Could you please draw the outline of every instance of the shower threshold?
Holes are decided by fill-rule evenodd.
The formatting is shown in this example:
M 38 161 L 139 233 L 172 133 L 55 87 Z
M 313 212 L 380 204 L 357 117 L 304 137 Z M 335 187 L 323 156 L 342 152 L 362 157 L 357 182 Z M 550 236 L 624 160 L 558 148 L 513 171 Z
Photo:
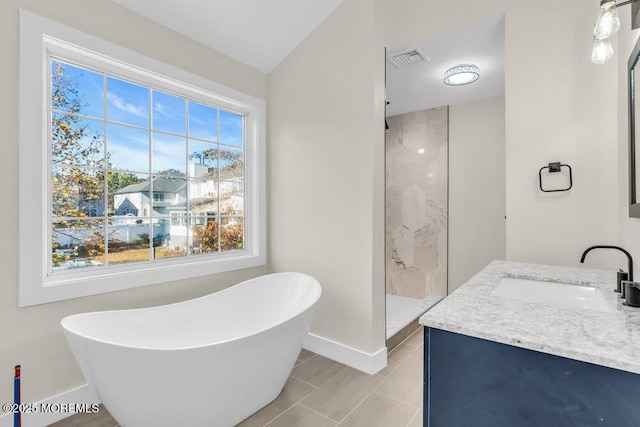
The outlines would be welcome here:
M 407 297 L 396 295 L 386 294 L 386 338 L 388 340 L 439 302 L 443 298 L 440 296 L 431 296 L 421 299 Z

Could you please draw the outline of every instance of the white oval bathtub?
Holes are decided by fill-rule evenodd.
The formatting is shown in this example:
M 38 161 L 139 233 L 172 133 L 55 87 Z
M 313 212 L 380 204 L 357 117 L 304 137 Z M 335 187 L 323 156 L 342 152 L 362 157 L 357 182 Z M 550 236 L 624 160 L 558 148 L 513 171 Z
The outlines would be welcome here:
M 279 273 L 252 279 L 210 295 L 183 302 L 150 308 L 86 313 L 65 317 L 61 323 L 72 351 L 86 379 L 92 384 L 105 407 L 123 427 L 233 426 L 275 399 L 281 391 L 296 360 L 309 329 L 314 307 L 321 294 L 320 284 L 312 277 L 296 273 Z

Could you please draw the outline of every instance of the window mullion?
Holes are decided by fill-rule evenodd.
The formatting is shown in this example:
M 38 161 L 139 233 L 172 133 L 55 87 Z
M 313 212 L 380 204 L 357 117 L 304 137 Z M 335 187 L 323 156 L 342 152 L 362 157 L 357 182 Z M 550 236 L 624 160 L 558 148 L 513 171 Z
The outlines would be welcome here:
M 191 173 L 189 166 L 190 136 L 189 121 L 190 107 L 189 109 L 190 100 L 185 98 L 185 151 L 186 149 L 185 158 L 187 163 L 186 166 L 186 211 L 185 216 L 186 238 L 186 245 L 187 257 L 191 256 L 192 254 L 190 249 L 193 243 L 193 239 L 192 235 L 193 231 L 191 223 L 192 214 L 191 209 Z
M 46 262 L 47 273 L 53 271 L 53 211 L 52 207 L 53 199 L 53 184 L 52 180 L 53 174 L 52 162 L 53 156 L 52 150 L 53 136 L 52 138 L 53 115 L 52 94 L 53 96 L 52 77 L 53 71 L 51 66 L 52 58 L 47 56 L 48 83 L 46 91 L 47 114 L 46 117 L 48 124 L 46 128 L 48 133 L 46 136 L 46 150 L 47 168 L 46 166 L 47 180 L 46 192 L 48 202 L 46 206 L 46 216 L 47 220 L 46 231 L 46 243 L 50 249 L 47 252 L 48 256 Z
M 149 198 L 149 210 L 148 214 L 149 223 L 148 227 L 149 239 L 149 260 L 151 261 L 155 259 L 154 248 L 153 244 L 154 238 L 154 226 L 153 222 L 154 218 L 153 211 L 155 207 L 155 202 L 153 166 L 153 144 L 154 140 L 153 135 L 153 90 L 149 87 L 149 130 L 148 128 L 149 136 L 149 178 L 150 182 L 149 187 L 150 191 Z
M 218 252 L 222 252 L 222 247 L 221 243 L 222 233 L 221 231 L 222 227 L 222 216 L 220 200 L 221 176 L 221 166 L 220 137 L 221 133 L 220 128 L 220 121 L 221 117 L 220 113 L 220 109 L 217 109 L 217 174 L 217 207 L 218 219 L 217 217 L 218 225 L 217 229 L 218 235 Z
M 103 73 L 103 139 L 104 137 L 103 146 L 103 162 L 102 169 L 104 174 L 103 215 L 104 243 L 104 257 L 105 265 L 109 265 L 109 228 L 108 195 L 108 167 L 109 163 L 108 148 L 108 137 L 107 114 L 107 95 L 108 91 L 107 84 L 107 78 L 106 73 Z

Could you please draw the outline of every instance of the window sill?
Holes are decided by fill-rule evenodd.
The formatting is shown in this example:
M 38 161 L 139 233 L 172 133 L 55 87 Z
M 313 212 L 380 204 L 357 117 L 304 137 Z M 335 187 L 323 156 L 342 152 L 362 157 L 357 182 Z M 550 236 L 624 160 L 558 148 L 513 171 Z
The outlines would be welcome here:
M 98 272 L 85 271 L 71 272 L 59 272 L 46 276 L 40 283 L 36 282 L 28 285 L 24 282 L 19 291 L 19 306 L 23 307 L 127 289 L 187 279 L 231 271 L 266 265 L 266 257 L 252 254 L 238 251 L 205 259 L 183 260 L 170 260 L 153 264 L 135 264 L 102 270 Z

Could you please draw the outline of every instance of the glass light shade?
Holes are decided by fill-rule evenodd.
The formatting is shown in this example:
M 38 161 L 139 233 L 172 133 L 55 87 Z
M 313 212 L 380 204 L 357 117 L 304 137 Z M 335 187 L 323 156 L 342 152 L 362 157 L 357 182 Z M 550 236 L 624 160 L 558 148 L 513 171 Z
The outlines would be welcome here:
M 591 58 L 593 63 L 599 64 L 603 64 L 610 60 L 613 57 L 614 53 L 612 46 L 608 39 L 595 39 Z
M 594 37 L 597 39 L 603 39 L 608 38 L 615 34 L 620 29 L 620 22 L 616 7 L 615 2 L 609 2 L 602 5 L 601 10 L 596 22 L 594 29 Z
M 477 66 L 470 64 L 462 64 L 451 68 L 446 71 L 444 77 L 444 83 L 448 85 L 455 86 L 465 85 L 473 82 L 479 79 L 479 69 Z

